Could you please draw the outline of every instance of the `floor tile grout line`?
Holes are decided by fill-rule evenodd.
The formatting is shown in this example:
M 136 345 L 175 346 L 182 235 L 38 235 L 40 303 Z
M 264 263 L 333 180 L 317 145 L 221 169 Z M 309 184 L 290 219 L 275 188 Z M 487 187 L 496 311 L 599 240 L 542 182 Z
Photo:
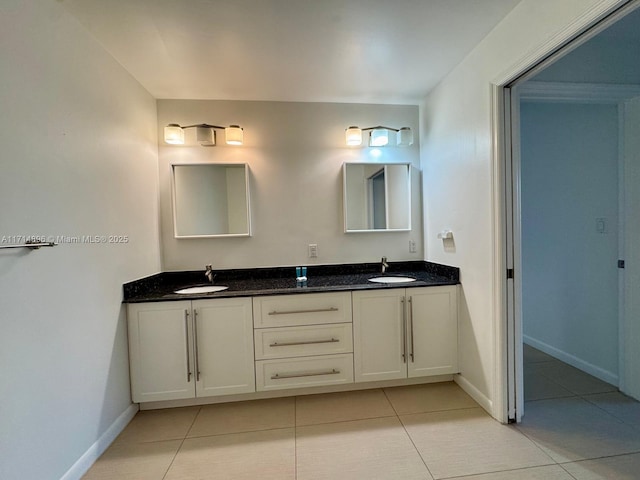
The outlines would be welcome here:
M 480 475 L 487 475 L 504 473 L 511 472 L 520 472 L 533 469 L 540 468 L 550 467 L 557 466 L 554 464 L 549 464 L 545 465 L 535 465 L 527 467 L 517 468 L 512 468 L 504 470 L 494 470 L 486 472 L 478 473 L 474 473 L 456 476 L 439 477 L 437 480 L 455 480 L 469 478 L 474 478 Z
M 405 426 L 397 412 L 392 402 L 388 396 L 386 391 L 383 387 L 382 392 L 396 414 L 396 418 L 402 427 L 409 440 L 413 446 L 418 456 L 424 465 L 431 479 L 435 478 L 432 473 L 417 447 L 413 439 L 407 430 Z
M 617 421 L 634 429 L 638 429 L 638 427 L 625 421 L 624 419 L 608 411 L 597 404 L 589 400 L 587 397 L 595 395 L 601 395 L 611 393 L 620 393 L 619 390 L 611 391 L 587 393 L 583 394 L 575 393 L 552 379 L 542 374 L 542 376 L 563 388 L 574 395 L 568 396 L 563 396 L 543 398 L 541 399 L 525 400 L 525 403 L 536 402 L 551 400 L 578 398 L 597 408 L 609 416 L 613 417 Z
M 634 430 L 638 430 L 639 426 L 629 423 L 622 418 L 615 414 L 605 409 L 599 405 L 586 398 L 588 396 L 599 395 L 607 393 L 622 393 L 618 391 L 616 392 L 606 392 L 590 394 L 587 394 L 581 397 L 583 400 L 596 407 L 607 414 L 611 416 L 620 422 L 634 429 Z
M 553 378 L 541 372 L 536 372 L 540 375 L 546 379 L 557 385 L 575 396 L 580 396 L 581 394 L 577 392 L 574 391 L 568 387 L 562 384 Z
M 399 419 L 399 415 L 397 411 L 395 405 L 394 407 L 393 403 L 387 394 L 386 389 L 384 388 L 379 389 L 381 390 L 384 396 L 394 412 L 396 417 Z
M 572 390 L 568 387 L 560 383 L 556 380 L 548 376 L 543 373 L 537 373 L 541 376 L 546 380 L 548 380 L 561 388 L 572 395 L 566 395 L 555 397 L 542 398 L 538 398 L 531 400 L 525 400 L 525 402 L 537 402 L 543 400 L 553 400 L 559 398 L 569 398 L 578 397 L 588 401 L 584 396 L 591 395 L 602 395 L 600 394 L 619 392 L 619 390 L 610 390 L 602 392 L 583 393 L 579 393 Z M 597 380 L 601 380 L 599 378 L 593 377 Z M 590 375 L 584 371 L 586 375 Z M 615 388 L 614 384 L 611 386 Z
M 290 429 L 295 428 L 295 425 L 291 425 L 287 426 L 271 427 L 270 428 L 250 430 L 235 431 L 222 433 L 208 434 L 198 435 L 184 438 L 186 440 L 199 439 L 213 437 L 221 437 L 229 435 L 239 435 L 252 433 L 267 432 L 281 430 L 286 430 Z
M 600 392 L 596 392 L 585 394 L 577 392 L 562 384 L 552 377 L 546 374 L 542 371 L 536 372 L 537 373 L 547 379 L 558 385 L 564 389 L 572 393 L 577 396 L 589 395 L 593 394 L 604 393 L 608 393 L 612 390 L 606 391 Z M 561 360 L 557 360 L 562 366 L 566 366 L 572 368 L 585 375 L 592 378 L 597 381 L 609 385 L 615 389 L 617 390 L 612 391 L 618 391 L 616 387 L 600 379 Z
M 569 475 L 572 479 L 577 480 L 578 480 L 575 476 L 568 471 L 563 465 L 563 464 L 558 463 L 560 464 L 558 464 L 561 469 Z M 567 462 L 570 463 L 576 463 L 574 462 Z
M 556 460 L 550 455 L 545 451 L 542 448 L 538 443 L 523 431 L 516 426 L 515 428 L 535 445 L 556 464 L 561 466 L 564 464 L 576 463 L 584 461 L 595 460 L 605 458 L 617 457 L 625 455 L 632 455 L 640 453 L 640 449 L 636 451 L 622 453 L 602 456 L 596 457 L 592 457 L 575 460 L 570 460 L 561 462 Z
M 574 398 L 578 398 L 581 396 L 573 394 L 572 395 L 564 396 L 555 396 L 536 399 L 525 400 L 524 404 L 529 403 L 538 402 L 550 400 L 567 399 Z
M 517 431 L 526 438 L 542 453 L 551 460 L 554 464 L 558 465 L 559 463 L 558 461 L 553 458 L 550 454 L 543 449 L 541 445 L 523 431 L 517 426 L 519 424 L 514 424 L 513 429 Z
M 369 417 L 357 418 L 344 420 L 324 421 L 320 423 L 305 424 L 297 425 L 296 424 L 296 428 L 301 427 L 299 428 L 318 426 L 323 425 L 327 425 L 359 421 L 372 420 L 382 418 L 388 418 L 397 417 L 396 413 L 388 415 L 381 415 Z
M 165 480 L 177 456 L 181 450 L 184 444 L 188 437 L 187 436 L 189 432 L 195 423 L 197 418 L 202 410 L 202 406 L 200 406 L 190 425 L 174 455 L 165 472 L 161 480 Z
M 430 414 L 440 413 L 455 412 L 460 412 L 466 410 L 479 410 L 488 416 L 493 419 L 491 415 L 479 405 L 473 407 L 467 407 L 454 409 L 429 411 L 410 413 L 404 413 L 399 415 L 399 417 L 404 416 L 410 416 Z
M 563 465 L 591 461 L 626 456 L 636 455 L 640 454 L 640 449 L 635 451 L 616 454 L 597 456 L 599 457 L 591 457 L 582 459 L 565 461 L 563 462 L 558 462 L 557 461 L 558 465 Z

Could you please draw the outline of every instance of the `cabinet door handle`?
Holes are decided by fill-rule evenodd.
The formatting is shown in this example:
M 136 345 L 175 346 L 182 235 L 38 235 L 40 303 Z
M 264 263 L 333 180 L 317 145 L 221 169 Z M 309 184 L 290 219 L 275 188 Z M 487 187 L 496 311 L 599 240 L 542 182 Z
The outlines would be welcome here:
M 401 352 L 403 363 L 407 363 L 406 354 L 406 313 L 405 298 L 404 296 L 399 300 L 401 301 L 402 315 L 401 324 L 402 328 L 401 337 Z
M 271 380 L 292 378 L 307 377 L 314 376 L 329 375 L 340 374 L 340 371 L 336 369 L 332 369 L 327 371 L 313 372 L 306 373 L 290 374 L 279 374 L 277 373 L 271 376 Z
M 340 341 L 339 339 L 331 338 L 332 339 L 316 340 L 307 341 L 291 342 L 275 342 L 270 344 L 269 346 L 272 347 L 293 346 L 298 345 L 321 344 L 330 343 L 335 343 Z
M 413 312 L 412 297 L 410 296 L 408 300 L 409 329 L 410 339 L 410 354 L 411 362 L 414 363 L 414 337 L 413 316 Z
M 194 309 L 194 353 L 195 363 L 196 381 L 199 382 L 200 380 L 199 359 L 198 344 L 198 338 L 197 321 L 198 313 L 196 309 Z
M 186 348 L 187 370 L 187 381 L 190 382 L 192 373 L 190 363 L 190 354 L 189 341 L 188 330 L 189 310 L 185 308 L 185 330 Z
M 268 313 L 268 315 L 285 315 L 290 314 L 309 313 L 332 312 L 339 311 L 339 309 L 335 307 L 331 307 L 327 308 L 317 309 L 301 310 L 279 311 L 275 310 Z

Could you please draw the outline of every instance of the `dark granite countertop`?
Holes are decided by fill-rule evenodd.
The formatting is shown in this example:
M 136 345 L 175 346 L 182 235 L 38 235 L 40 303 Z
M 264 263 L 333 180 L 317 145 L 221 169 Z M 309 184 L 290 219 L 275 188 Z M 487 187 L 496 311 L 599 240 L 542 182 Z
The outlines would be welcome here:
M 389 267 L 383 276 L 410 276 L 417 279 L 413 282 L 386 284 L 370 282 L 369 278 L 382 276 L 379 263 L 336 265 L 321 265 L 307 266 L 307 286 L 298 286 L 296 280 L 295 267 L 284 267 L 226 270 L 214 270 L 215 274 L 214 285 L 224 285 L 230 288 L 219 292 L 200 294 L 175 294 L 175 290 L 188 287 L 209 285 L 203 271 L 165 272 L 128 283 L 123 286 L 123 302 L 132 303 L 184 300 L 290 294 L 394 288 L 410 288 L 430 286 L 454 285 L 459 283 L 459 268 L 421 261 L 389 262 Z

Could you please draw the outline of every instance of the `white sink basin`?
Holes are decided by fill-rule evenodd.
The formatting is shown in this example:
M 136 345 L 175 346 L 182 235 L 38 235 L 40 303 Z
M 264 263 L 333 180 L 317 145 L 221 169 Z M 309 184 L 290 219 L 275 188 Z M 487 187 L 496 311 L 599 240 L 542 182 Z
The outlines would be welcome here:
M 404 283 L 416 281 L 416 278 L 404 276 L 381 276 L 367 279 L 371 282 L 380 283 Z
M 177 290 L 173 293 L 182 294 L 195 294 L 212 293 L 222 291 L 229 288 L 226 286 L 198 286 L 192 287 Z

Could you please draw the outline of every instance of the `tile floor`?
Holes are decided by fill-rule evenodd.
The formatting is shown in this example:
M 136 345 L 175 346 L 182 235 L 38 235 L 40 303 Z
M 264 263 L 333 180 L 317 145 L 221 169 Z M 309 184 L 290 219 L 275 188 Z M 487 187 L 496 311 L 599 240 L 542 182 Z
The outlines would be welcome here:
M 85 480 L 167 480 L 242 479 L 421 480 L 455 478 L 486 480 L 551 480 L 640 479 L 640 404 L 617 392 L 615 388 L 566 365 L 536 350 L 525 347 L 525 382 L 526 414 L 523 422 L 517 426 L 500 424 L 490 417 L 454 383 L 445 383 L 223 404 L 140 412 L 85 476 Z

